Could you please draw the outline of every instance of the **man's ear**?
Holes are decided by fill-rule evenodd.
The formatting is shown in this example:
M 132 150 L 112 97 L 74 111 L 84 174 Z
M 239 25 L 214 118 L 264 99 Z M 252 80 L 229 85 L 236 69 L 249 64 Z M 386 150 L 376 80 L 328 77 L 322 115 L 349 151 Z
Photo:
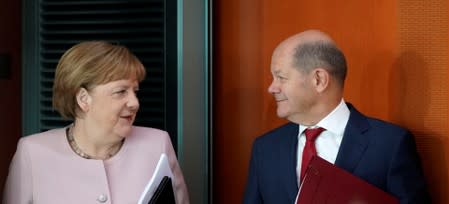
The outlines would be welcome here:
M 329 85 L 330 81 L 330 75 L 328 71 L 326 69 L 322 68 L 317 68 L 313 70 L 313 73 L 314 85 L 316 89 L 316 91 L 320 93 L 327 89 Z
M 76 95 L 76 97 L 77 103 L 80 108 L 83 112 L 87 112 L 89 110 L 91 98 L 88 91 L 84 88 L 80 88 Z

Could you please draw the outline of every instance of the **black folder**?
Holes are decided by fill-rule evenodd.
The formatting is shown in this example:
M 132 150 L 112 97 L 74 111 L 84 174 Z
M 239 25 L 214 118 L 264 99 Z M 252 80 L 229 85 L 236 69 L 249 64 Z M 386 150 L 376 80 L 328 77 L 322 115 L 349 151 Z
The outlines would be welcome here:
M 299 190 L 298 204 L 346 204 L 350 203 L 377 204 L 399 204 L 399 200 L 391 195 L 369 183 L 332 164 L 315 155 L 309 163 L 307 170 Z
M 149 204 L 175 204 L 175 200 L 174 193 L 172 185 L 172 181 L 170 177 L 166 176 L 164 176 L 157 188 L 151 199 L 148 203 Z

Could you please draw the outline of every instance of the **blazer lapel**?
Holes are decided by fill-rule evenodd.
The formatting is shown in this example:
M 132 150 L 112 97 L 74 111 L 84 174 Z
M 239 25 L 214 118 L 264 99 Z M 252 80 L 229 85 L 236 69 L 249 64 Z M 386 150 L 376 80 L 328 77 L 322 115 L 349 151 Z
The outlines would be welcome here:
M 367 118 L 357 111 L 352 105 L 348 103 L 348 106 L 350 110 L 350 117 L 345 130 L 343 138 L 336 160 L 335 165 L 336 165 L 350 172 L 353 172 L 359 161 L 365 151 L 367 147 L 369 142 L 369 138 L 366 138 L 364 134 L 369 128 Z
M 280 157 L 279 161 L 281 166 L 279 168 L 281 173 L 280 174 L 281 182 L 285 184 L 285 188 L 289 196 L 290 200 L 294 201 L 296 199 L 296 195 L 298 190 L 296 170 L 297 156 L 297 138 L 299 129 L 299 125 L 290 122 L 286 129 L 280 137 L 283 137 L 282 142 L 280 146 Z

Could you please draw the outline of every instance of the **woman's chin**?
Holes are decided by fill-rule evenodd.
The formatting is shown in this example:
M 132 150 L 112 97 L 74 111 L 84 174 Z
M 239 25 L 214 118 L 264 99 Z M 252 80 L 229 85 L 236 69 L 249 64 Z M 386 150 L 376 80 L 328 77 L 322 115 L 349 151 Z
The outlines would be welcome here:
M 131 134 L 132 126 L 124 126 L 126 127 L 121 127 L 120 130 L 117 131 L 117 135 L 118 135 L 123 138 L 125 138 L 129 136 Z

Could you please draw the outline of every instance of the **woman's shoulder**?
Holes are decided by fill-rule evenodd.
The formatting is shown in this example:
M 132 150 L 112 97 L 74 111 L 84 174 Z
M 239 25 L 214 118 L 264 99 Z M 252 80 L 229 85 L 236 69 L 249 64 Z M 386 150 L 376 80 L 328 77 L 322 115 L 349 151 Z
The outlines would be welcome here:
M 166 131 L 154 128 L 135 126 L 133 126 L 133 129 L 131 133 L 127 138 L 125 142 L 126 146 L 132 146 L 134 150 L 141 149 L 145 149 L 144 151 L 150 150 L 154 151 L 158 149 L 163 150 L 167 146 L 171 146 L 171 140 L 168 133 Z
M 149 140 L 153 142 L 158 141 L 165 141 L 168 137 L 169 139 L 169 134 L 165 131 L 160 129 L 148 127 L 137 126 L 133 126 L 133 128 L 130 137 L 136 140 Z
M 53 129 L 43 132 L 29 135 L 21 138 L 17 145 L 17 151 L 26 151 L 32 154 L 43 154 L 46 152 L 55 152 L 55 151 L 59 152 L 63 150 L 64 146 L 65 136 L 64 138 L 65 132 L 65 128 L 59 128 L 57 129 Z
M 28 144 L 49 144 L 57 142 L 59 142 L 58 138 L 61 138 L 64 134 L 65 136 L 65 128 L 56 128 L 58 129 L 53 129 L 38 133 L 33 134 L 23 137 L 19 140 L 19 143 Z
M 158 134 L 167 134 L 167 132 L 163 130 L 155 128 L 139 126 L 133 126 L 132 133 L 136 133 L 134 132 L 141 133 Z

